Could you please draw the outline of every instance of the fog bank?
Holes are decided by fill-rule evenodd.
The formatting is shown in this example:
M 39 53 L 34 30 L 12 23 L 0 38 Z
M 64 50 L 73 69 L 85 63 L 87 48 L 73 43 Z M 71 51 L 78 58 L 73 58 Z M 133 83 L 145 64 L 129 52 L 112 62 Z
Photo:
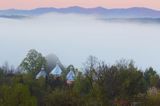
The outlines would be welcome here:
M 102 20 L 98 20 L 96 16 L 90 16 L 70 14 L 58 14 L 49 14 L 37 17 L 26 19 L 10 19 L 0 18 L 0 46 L 1 50 L 0 55 L 0 63 L 2 64 L 6 61 L 16 66 L 20 63 L 25 56 L 29 49 L 35 49 L 42 53 L 44 56 L 48 54 L 53 53 L 57 55 L 60 59 L 63 64 L 67 65 L 72 64 L 78 67 L 82 67 L 82 64 L 90 54 L 98 57 L 99 59 L 103 60 L 107 63 L 112 64 L 117 60 L 123 58 L 128 59 L 132 59 L 135 61 L 139 68 L 145 68 L 151 66 L 155 68 L 159 71 L 160 67 L 159 62 L 160 64 L 160 41 L 159 43 L 160 35 L 160 24 L 155 24 L 129 23 L 111 22 Z

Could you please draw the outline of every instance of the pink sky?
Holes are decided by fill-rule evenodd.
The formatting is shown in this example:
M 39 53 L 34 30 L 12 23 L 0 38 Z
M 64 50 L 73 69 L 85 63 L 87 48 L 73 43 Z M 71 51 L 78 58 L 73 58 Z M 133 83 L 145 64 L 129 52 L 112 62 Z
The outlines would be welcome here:
M 160 10 L 160 0 L 0 0 L 0 9 L 7 9 L 11 8 L 22 9 L 29 9 L 41 7 L 56 7 L 60 8 L 61 7 L 78 6 L 86 7 L 90 8 L 91 7 L 95 7 L 100 6 L 108 8 L 120 8 L 137 7 L 145 7 L 149 8 L 156 9 Z

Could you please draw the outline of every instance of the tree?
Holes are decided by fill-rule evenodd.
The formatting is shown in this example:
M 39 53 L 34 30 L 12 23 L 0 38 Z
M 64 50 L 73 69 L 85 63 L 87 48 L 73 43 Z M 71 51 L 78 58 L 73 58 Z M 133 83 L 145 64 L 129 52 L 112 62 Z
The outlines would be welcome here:
M 9 65 L 7 61 L 3 64 L 2 68 L 5 74 L 13 74 L 15 71 L 14 67 Z
M 11 86 L 7 85 L 0 86 L 0 102 L 1 106 L 12 106 L 10 105 L 15 106 L 35 106 L 37 105 L 36 98 L 32 96 L 31 95 L 27 86 L 20 84 L 15 84 Z
M 50 54 L 45 57 L 47 64 L 47 70 L 48 74 L 52 69 L 53 71 L 53 69 L 56 65 L 57 63 L 59 65 L 61 69 L 64 69 L 64 67 L 58 57 L 54 54 Z
M 89 84 L 93 90 L 93 82 L 96 78 L 96 73 L 97 75 L 96 70 L 98 66 L 98 58 L 94 56 L 89 56 L 86 61 L 84 65 L 85 65 L 85 76 L 87 79 L 89 83 Z
M 147 68 L 146 71 L 144 73 L 144 77 L 147 82 L 148 87 L 156 87 L 158 83 L 159 79 L 159 76 L 156 72 L 151 66 L 148 70 Z
M 29 72 L 37 73 L 37 71 L 39 71 L 42 67 L 46 68 L 47 64 L 46 66 L 46 61 L 44 57 L 43 58 L 42 54 L 33 49 L 29 50 L 29 51 L 27 55 L 25 59 L 24 57 L 24 59 L 21 63 L 20 66 L 23 71 L 28 71 L 26 72 L 30 71 Z
M 87 59 L 85 63 L 84 64 L 86 70 L 92 70 L 97 68 L 98 64 L 98 58 L 94 56 L 90 55 Z
M 5 76 L 4 70 L 0 68 L 0 85 L 5 81 L 3 80 Z
M 146 83 L 143 76 L 143 72 L 142 72 L 135 67 L 133 63 L 133 62 L 128 61 L 128 63 L 125 59 L 125 61 L 121 61 L 116 65 L 108 66 L 104 64 L 100 65 L 97 72 L 97 77 L 96 84 L 97 82 L 98 86 L 101 86 L 101 89 L 103 93 L 104 97 L 107 100 L 103 100 L 105 101 L 109 100 L 110 103 L 116 99 L 122 99 L 126 100 L 135 96 L 141 93 L 143 94 L 146 93 Z
M 86 106 L 84 102 L 84 99 L 77 93 L 69 89 L 62 89 L 64 90 L 59 89 L 55 89 L 55 90 L 47 94 L 46 93 L 45 102 L 45 106 L 81 106 L 85 105 Z

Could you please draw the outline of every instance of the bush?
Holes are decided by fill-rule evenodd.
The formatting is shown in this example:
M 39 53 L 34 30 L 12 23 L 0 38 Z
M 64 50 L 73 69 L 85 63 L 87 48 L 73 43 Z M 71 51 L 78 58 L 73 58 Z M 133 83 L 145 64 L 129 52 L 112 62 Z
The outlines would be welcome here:
M 31 95 L 27 86 L 20 84 L 16 84 L 12 86 L 6 85 L 4 85 L 0 87 L 0 102 L 1 106 L 35 106 L 37 105 L 36 98 L 32 96 Z
M 46 95 L 45 100 L 44 102 L 46 106 L 80 106 L 84 105 L 84 102 L 82 98 L 79 94 L 76 93 L 71 91 L 71 89 L 63 90 L 65 89 L 60 90 L 62 89 L 57 89 L 55 90 L 50 93 Z
M 160 104 L 160 92 L 156 95 L 148 95 L 147 98 L 146 103 L 145 101 L 146 106 L 159 106 Z

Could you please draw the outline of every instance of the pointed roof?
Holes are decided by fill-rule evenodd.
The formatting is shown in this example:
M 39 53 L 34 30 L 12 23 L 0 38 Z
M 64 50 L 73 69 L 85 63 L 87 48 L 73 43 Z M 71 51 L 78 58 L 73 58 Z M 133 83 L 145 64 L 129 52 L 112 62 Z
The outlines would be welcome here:
M 56 76 L 60 76 L 62 72 L 62 71 L 58 64 L 56 64 L 56 67 L 49 73 Z
M 46 78 L 47 74 L 44 69 L 43 67 L 40 72 L 36 75 L 36 79 L 39 79 L 41 77 Z
M 75 75 L 73 71 L 71 69 L 70 71 L 67 75 L 66 77 L 68 81 L 74 81 L 75 77 Z

